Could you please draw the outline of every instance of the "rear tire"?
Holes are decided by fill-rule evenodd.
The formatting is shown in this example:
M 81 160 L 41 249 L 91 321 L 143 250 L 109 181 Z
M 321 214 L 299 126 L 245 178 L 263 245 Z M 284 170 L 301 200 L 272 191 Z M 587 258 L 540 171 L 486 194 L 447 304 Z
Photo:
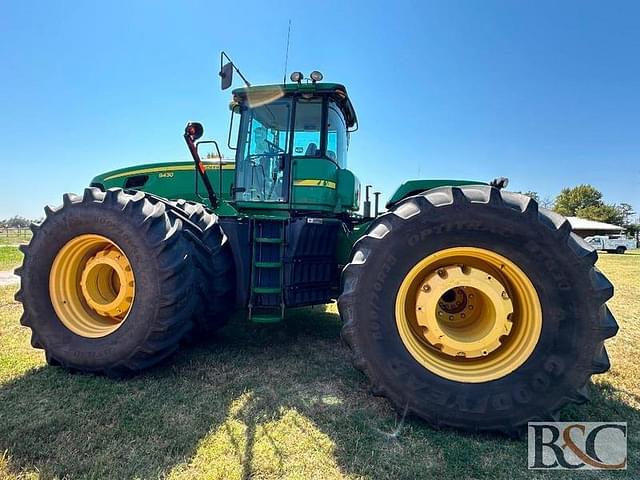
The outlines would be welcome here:
M 622 246 L 618 246 L 615 251 L 616 254 L 624 254 L 626 250 L 626 248 Z
M 32 329 L 31 343 L 34 347 L 44 349 L 48 363 L 76 370 L 119 376 L 150 367 L 173 353 L 184 335 L 190 330 L 196 303 L 192 247 L 183 235 L 181 220 L 162 203 L 151 203 L 142 191 L 132 194 L 116 189 L 103 192 L 96 188 L 86 188 L 82 197 L 65 193 L 63 205 L 57 208 L 45 207 L 46 217 L 40 225 L 32 225 L 33 237 L 28 246 L 20 247 L 25 255 L 23 265 L 15 271 L 21 278 L 21 287 L 15 296 L 25 309 L 20 323 Z M 92 337 L 73 327 L 78 318 L 90 324 L 95 316 L 78 283 L 83 266 L 87 270 L 87 258 L 93 254 L 90 250 L 76 255 L 77 271 L 68 265 L 69 275 L 56 277 L 51 272 L 57 272 L 54 262 L 69 243 L 92 235 L 107 239 L 121 251 L 129 261 L 135 281 L 135 294 L 126 316 L 116 329 L 106 334 L 101 330 Z M 61 313 L 60 306 L 68 303 L 68 292 L 77 293 L 76 310 Z M 56 292 L 61 278 L 70 287 L 59 296 Z
M 610 366 L 603 340 L 615 335 L 618 327 L 605 303 L 613 294 L 613 285 L 594 267 L 597 257 L 596 251 L 573 233 L 567 220 L 551 211 L 539 210 L 537 203 L 528 197 L 484 186 L 438 188 L 405 200 L 374 221 L 367 234 L 354 245 L 351 262 L 343 270 L 343 292 L 339 299 L 339 309 L 344 322 L 342 335 L 352 352 L 354 365 L 369 378 L 374 393 L 385 396 L 401 411 L 413 413 L 436 427 L 447 426 L 469 431 L 498 431 L 513 436 L 521 434 L 529 421 L 557 419 L 560 408 L 571 401 L 580 402 L 587 400 L 587 383 L 592 374 L 606 372 Z M 530 353 L 521 358 L 520 366 L 489 378 L 480 376 L 459 380 L 441 369 L 425 367 L 426 362 L 419 360 L 400 331 L 396 301 L 404 281 L 422 260 L 453 247 L 474 251 L 480 249 L 495 253 L 511 262 L 526 275 L 541 305 L 541 328 Z M 447 361 L 462 372 L 470 358 L 459 359 L 454 352 Z M 425 351 L 439 361 L 445 356 L 441 346 L 426 345 Z M 518 325 L 521 310 L 514 301 L 513 325 Z M 494 352 L 483 352 L 489 362 Z M 482 356 L 476 359 L 482 365 Z
M 185 229 L 191 234 L 190 238 L 193 244 L 194 260 L 194 265 L 196 269 L 196 289 L 199 295 L 199 299 L 194 316 L 194 328 L 189 336 L 191 340 L 213 334 L 227 323 L 234 310 L 234 299 L 235 283 L 232 257 L 227 238 L 220 227 L 217 216 L 207 211 L 202 204 L 179 200 L 174 205 L 183 211 L 192 224 L 185 223 Z

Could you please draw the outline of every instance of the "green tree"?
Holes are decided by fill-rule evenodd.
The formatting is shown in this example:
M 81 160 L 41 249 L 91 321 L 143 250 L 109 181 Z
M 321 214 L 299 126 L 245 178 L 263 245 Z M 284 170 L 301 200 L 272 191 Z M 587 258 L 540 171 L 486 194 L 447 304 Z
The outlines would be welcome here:
M 631 223 L 626 225 L 625 226 L 626 230 L 626 234 L 631 237 L 637 239 L 635 240 L 640 240 L 640 223 Z
M 632 215 L 636 213 L 635 212 L 630 204 L 626 203 L 621 203 L 618 207 L 622 216 L 622 225 L 627 225 L 631 224 Z
M 592 205 L 586 207 L 580 208 L 576 211 L 575 216 L 591 220 L 618 225 L 622 225 L 623 221 L 623 214 L 618 206 L 601 203 L 602 204 Z
M 590 208 L 599 207 L 603 205 L 601 192 L 591 185 L 584 184 L 571 188 L 564 188 L 556 198 L 554 206 L 554 210 L 558 213 L 565 216 L 578 216 L 578 210 L 582 210 Z

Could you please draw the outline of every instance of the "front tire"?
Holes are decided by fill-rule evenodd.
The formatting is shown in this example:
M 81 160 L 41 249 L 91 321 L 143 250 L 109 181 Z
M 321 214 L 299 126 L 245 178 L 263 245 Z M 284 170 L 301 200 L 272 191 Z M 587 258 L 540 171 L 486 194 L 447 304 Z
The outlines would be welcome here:
M 42 224 L 31 226 L 34 234 L 30 244 L 21 248 L 25 255 L 23 265 L 15 271 L 21 278 L 21 287 L 15 296 L 25 309 L 20 323 L 32 329 L 31 345 L 45 350 L 47 361 L 70 369 L 119 376 L 147 368 L 167 357 L 177 349 L 181 338 L 192 328 L 192 317 L 196 304 L 192 247 L 184 237 L 181 220 L 161 203 L 153 203 L 141 192 L 130 194 L 118 189 L 102 192 L 95 188 L 87 188 L 82 197 L 65 193 L 63 205 L 57 208 L 45 208 L 46 216 Z
M 618 326 L 604 302 L 613 295 L 613 286 L 594 266 L 598 254 L 572 232 L 565 218 L 545 210 L 538 211 L 537 203 L 527 197 L 485 186 L 439 188 L 407 199 L 374 221 L 367 234 L 355 244 L 352 259 L 343 272 L 343 290 L 339 303 L 345 341 L 351 347 L 354 364 L 369 377 L 374 393 L 386 396 L 399 410 L 412 412 L 436 427 L 447 426 L 470 431 L 498 431 L 511 435 L 521 434 L 529 421 L 555 419 L 561 407 L 571 401 L 581 402 L 587 398 L 587 382 L 592 374 L 608 371 L 609 361 L 602 341 L 616 334 Z M 469 292 L 483 299 L 473 304 Z M 480 314 L 468 309 L 475 305 Z

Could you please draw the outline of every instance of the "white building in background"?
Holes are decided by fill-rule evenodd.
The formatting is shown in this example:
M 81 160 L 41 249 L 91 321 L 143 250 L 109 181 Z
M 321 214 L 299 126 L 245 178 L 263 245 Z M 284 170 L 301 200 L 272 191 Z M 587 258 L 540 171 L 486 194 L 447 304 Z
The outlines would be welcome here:
M 578 235 L 582 237 L 601 235 L 622 235 L 625 231 L 624 227 L 577 217 L 566 217 L 571 225 L 574 232 Z

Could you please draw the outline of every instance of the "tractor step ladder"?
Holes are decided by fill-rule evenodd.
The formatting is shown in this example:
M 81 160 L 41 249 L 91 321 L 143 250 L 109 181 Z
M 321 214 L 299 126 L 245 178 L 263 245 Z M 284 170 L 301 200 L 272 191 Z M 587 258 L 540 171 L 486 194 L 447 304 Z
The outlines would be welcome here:
M 251 288 L 248 308 L 250 320 L 257 323 L 275 323 L 281 321 L 284 317 L 285 304 L 284 299 L 284 258 L 286 242 L 285 235 L 288 220 L 256 217 L 252 221 L 252 234 L 253 238 L 252 247 Z

